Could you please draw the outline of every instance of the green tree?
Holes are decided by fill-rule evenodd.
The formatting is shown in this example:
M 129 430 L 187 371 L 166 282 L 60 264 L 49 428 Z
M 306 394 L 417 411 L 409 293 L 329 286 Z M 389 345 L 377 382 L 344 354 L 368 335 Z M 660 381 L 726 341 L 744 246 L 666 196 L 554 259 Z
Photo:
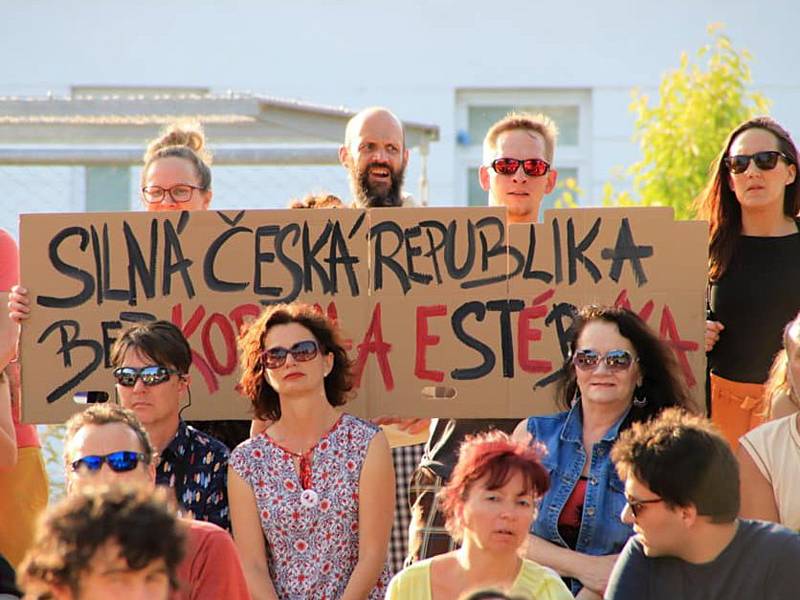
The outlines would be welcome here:
M 634 89 L 631 109 L 636 115 L 634 138 L 641 148 L 643 158 L 625 171 L 632 180 L 632 192 L 616 193 L 612 184 L 606 184 L 604 191 L 604 205 L 668 205 L 674 207 L 676 218 L 691 218 L 694 214 L 693 203 L 708 179 L 710 165 L 721 149 L 727 135 L 741 122 L 755 115 L 767 113 L 769 102 L 762 94 L 747 90 L 751 77 L 749 63 L 752 56 L 745 50 L 737 51 L 722 31 L 721 24 L 712 24 L 707 31 L 713 40 L 698 50 L 692 60 L 685 52 L 681 54 L 679 67 L 666 73 L 662 78 L 657 97 L 651 106 L 650 97 Z

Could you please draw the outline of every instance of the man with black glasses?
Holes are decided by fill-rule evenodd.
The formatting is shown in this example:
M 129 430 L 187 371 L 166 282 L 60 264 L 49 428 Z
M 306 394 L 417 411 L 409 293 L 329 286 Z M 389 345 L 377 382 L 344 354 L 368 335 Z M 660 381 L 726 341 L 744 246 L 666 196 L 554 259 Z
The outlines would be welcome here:
M 707 419 L 687 414 L 677 409 L 669 409 L 653 421 L 635 424 L 621 435 L 610 454 L 620 476 L 625 482 L 626 505 L 621 515 L 623 521 L 632 525 L 635 533 L 622 550 L 610 578 L 605 597 L 609 600 L 669 599 L 728 600 L 763 598 L 796 598 L 800 589 L 800 535 L 773 523 L 739 519 L 740 497 L 738 463 L 725 439 Z
M 190 402 L 190 377 L 188 373 L 192 360 L 190 347 L 180 329 L 170 322 L 161 320 L 135 324 L 124 331 L 113 345 L 110 357 L 116 382 L 116 391 L 121 405 L 131 410 L 143 425 L 160 456 L 156 472 L 156 482 L 174 489 L 179 504 L 188 516 L 213 523 L 229 530 L 230 526 L 227 496 L 227 465 L 229 450 L 223 443 L 186 424 L 180 417 L 181 406 Z
M 479 170 L 479 183 L 488 194 L 488 205 L 506 207 L 508 224 L 539 222 L 539 211 L 543 197 L 554 189 L 558 173 L 552 166 L 558 129 L 547 116 L 518 113 L 512 113 L 491 126 L 483 141 L 483 163 Z M 492 429 L 500 429 L 511 434 L 518 419 L 434 419 L 423 457 L 412 478 L 410 496 L 412 504 L 412 521 L 410 548 L 407 564 L 453 550 L 457 545 L 446 530 L 444 515 L 439 511 L 438 492 L 447 481 L 457 461 L 459 447 L 466 436 Z
M 67 490 L 70 495 L 92 486 L 122 484 L 141 485 L 152 490 L 155 486 L 157 456 L 146 431 L 132 412 L 115 405 L 95 405 L 71 417 L 67 423 L 64 450 Z M 222 598 L 236 600 L 249 600 L 250 596 L 236 549 L 230 534 L 213 524 L 190 519 L 182 519 L 187 529 L 186 555 L 177 570 L 181 600 L 202 600 L 208 598 Z

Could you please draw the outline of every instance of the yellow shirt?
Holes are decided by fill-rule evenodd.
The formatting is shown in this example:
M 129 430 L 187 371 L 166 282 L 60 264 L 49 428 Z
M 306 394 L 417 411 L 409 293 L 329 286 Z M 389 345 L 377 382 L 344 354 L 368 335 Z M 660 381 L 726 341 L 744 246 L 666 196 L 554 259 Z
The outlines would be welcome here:
M 553 571 L 527 559 L 523 559 L 521 568 L 511 588 L 506 593 L 536 600 L 573 600 L 573 596 L 561 578 Z M 431 585 L 431 562 L 436 559 L 432 558 L 417 562 L 397 574 L 391 581 L 389 585 L 386 600 L 432 600 Z

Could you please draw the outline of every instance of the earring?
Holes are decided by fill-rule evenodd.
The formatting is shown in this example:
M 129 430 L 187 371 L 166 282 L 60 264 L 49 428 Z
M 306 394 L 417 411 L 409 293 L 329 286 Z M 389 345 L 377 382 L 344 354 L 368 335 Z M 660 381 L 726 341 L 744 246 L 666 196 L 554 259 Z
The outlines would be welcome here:
M 641 386 L 637 386 L 637 388 L 635 389 L 632 403 L 634 407 L 638 408 L 642 408 L 646 406 L 648 402 L 645 392 Z
M 570 404 L 571 407 L 573 407 L 581 401 L 581 394 L 580 389 L 579 389 L 576 384 L 576 390 L 572 400 Z

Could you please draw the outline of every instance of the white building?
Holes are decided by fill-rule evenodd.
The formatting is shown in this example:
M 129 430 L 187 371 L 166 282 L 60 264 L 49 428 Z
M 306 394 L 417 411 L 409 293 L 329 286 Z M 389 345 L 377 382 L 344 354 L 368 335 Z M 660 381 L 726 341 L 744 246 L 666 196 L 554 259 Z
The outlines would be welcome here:
M 754 87 L 772 100 L 772 115 L 800 136 L 800 46 L 795 42 L 800 6 L 795 0 L 776 0 L 768 5 L 738 0 L 674 0 L 670 3 L 627 0 L 501 3 L 471 0 L 341 1 L 298 0 L 294 2 L 178 0 L 129 3 L 94 0 L 0 2 L 0 95 L 18 97 L 69 96 L 77 91 L 101 93 L 115 89 L 168 88 L 204 88 L 221 95 L 231 90 L 354 109 L 378 103 L 392 108 L 403 120 L 439 126 L 439 141 L 431 144 L 427 168 L 430 205 L 460 205 L 485 201 L 473 174 L 479 160 L 479 145 L 487 124 L 511 107 L 543 108 L 557 118 L 562 132 L 555 163 L 563 176 L 574 175 L 586 193 L 582 203 L 594 204 L 614 168 L 628 165 L 639 157 L 632 140 L 633 116 L 628 110 L 633 86 L 654 91 L 664 71 L 677 66 L 681 50 L 692 52 L 708 41 L 707 24 L 721 20 L 735 47 L 751 51 Z M 136 207 L 137 168 L 122 167 L 122 176 L 72 166 L 42 167 L 0 166 L 0 225 L 15 231 L 18 212 L 103 209 L 88 198 L 97 185 L 108 195 L 110 208 Z M 215 207 L 253 206 L 280 207 L 290 198 L 317 188 L 348 196 L 345 172 L 337 165 L 318 167 L 215 167 Z M 407 175 L 407 188 L 416 195 L 421 162 L 416 154 Z

